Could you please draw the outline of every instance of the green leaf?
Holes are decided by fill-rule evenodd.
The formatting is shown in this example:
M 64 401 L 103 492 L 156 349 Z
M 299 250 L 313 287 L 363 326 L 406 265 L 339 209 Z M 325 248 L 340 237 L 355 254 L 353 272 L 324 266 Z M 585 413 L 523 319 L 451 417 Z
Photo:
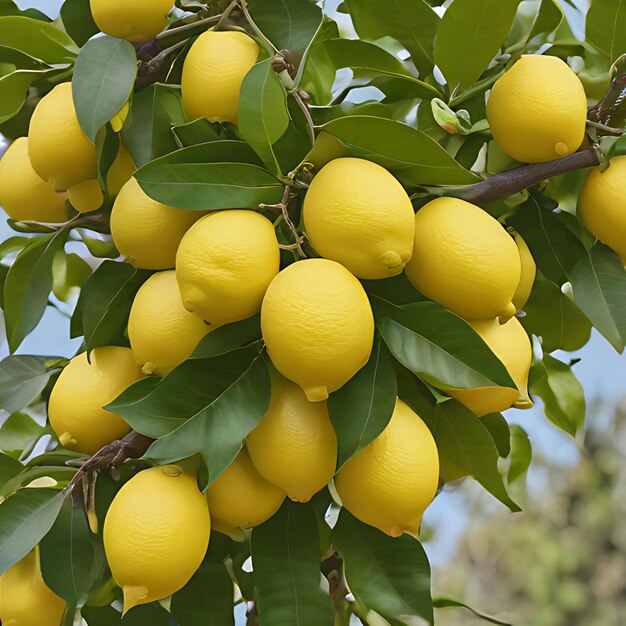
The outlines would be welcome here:
M 30 450 L 43 434 L 44 428 L 37 423 L 27 414 L 18 412 L 11 415 L 6 419 L 0 428 L 0 448 L 6 453 L 19 458 L 24 452 Z
M 495 443 L 499 456 L 503 458 L 507 457 L 511 451 L 511 436 L 509 424 L 501 413 L 490 413 L 479 418 L 482 423 L 486 427 Z
M 76 472 L 76 468 L 51 465 L 22 466 L 19 462 L 22 471 L 3 484 L 0 483 L 0 496 L 7 497 L 27 486 L 35 480 L 44 477 L 51 478 L 58 483 L 50 488 L 57 490 L 63 489 L 69 482 Z
M 465 608 L 479 618 L 490 623 L 500 626 L 513 626 L 512 624 L 500 620 L 472 608 L 466 604 L 460 602 L 452 599 L 439 597 L 433 599 L 433 603 L 434 607 L 439 609 L 454 608 Z
M 320 564 L 321 558 L 319 534 L 315 511 L 310 503 L 300 505 L 286 499 L 284 504 L 272 518 L 252 531 L 252 557 L 254 568 L 256 588 L 256 601 L 261 623 L 273 626 L 332 626 L 334 622 L 330 598 L 320 590 Z
M 61 70 L 51 69 L 29 70 L 19 69 L 11 73 L 0 77 L 0 123 L 7 121 L 17 114 L 23 106 L 31 86 L 34 81 L 54 76 L 56 74 L 60 73 Z
M 0 489 L 3 488 L 7 481 L 8 481 L 21 473 L 24 468 L 22 464 L 17 460 L 6 454 L 0 452 Z
M 540 6 L 535 19 L 531 30 L 528 36 L 528 40 L 532 40 L 536 36 L 542 34 L 549 34 L 555 31 L 561 23 L 564 17 L 563 9 L 559 5 L 557 0 L 541 0 Z
M 74 290 L 81 287 L 92 272 L 91 266 L 77 254 L 73 253 L 67 254 L 61 250 L 54 258 L 53 267 L 53 285 L 52 290 L 55 296 L 61 301 L 68 302 Z
M 12 355 L 4 358 L 0 363 L 0 408 L 9 413 L 14 413 L 27 406 L 40 395 L 53 372 L 48 370 L 47 363 L 53 360 L 47 357 L 20 355 Z
M 388 350 L 382 339 L 378 335 L 375 340 L 371 355 L 366 365 L 347 383 L 343 387 L 331 394 L 328 400 L 328 411 L 338 439 L 338 468 L 377 437 L 384 429 L 391 418 L 395 406 L 397 395 L 396 378 L 392 360 Z
M 87 606 L 82 609 L 82 615 L 90 626 L 179 626 L 174 618 L 162 605 L 157 602 L 152 603 L 135 607 L 122 619 L 121 614 L 117 610 L 110 606 L 98 607 Z
M 511 432 L 511 452 L 510 463 L 507 476 L 507 482 L 511 484 L 516 481 L 525 476 L 530 466 L 532 458 L 532 447 L 528 435 L 524 429 L 516 424 L 512 424 L 510 428 Z
M 210 358 L 224 354 L 251 343 L 261 338 L 260 313 L 255 316 L 219 327 L 207 334 L 200 342 L 189 359 L 203 359 Z
M 0 0 L 0 15 L 4 16 L 9 15 L 23 15 L 44 21 L 49 23 L 50 19 L 45 14 L 35 9 L 30 8 L 26 9 L 21 9 L 15 4 L 13 0 Z
M 620 0 L 593 0 L 586 17 L 586 40 L 607 57 L 611 63 L 626 51 L 626 5 Z
M 378 530 L 359 521 L 344 508 L 341 512 L 332 533 L 333 543 L 343 558 L 346 578 L 351 591 L 360 602 L 393 623 L 407 623 L 407 618 L 417 616 L 433 625 L 433 610 L 430 586 L 430 567 L 426 553 L 417 539 L 406 534 L 398 538 L 392 538 Z
M 188 147 L 196 145 L 225 139 L 225 134 L 223 128 L 220 128 L 220 124 L 216 122 L 211 122 L 205 118 L 200 118 L 193 121 L 172 127 L 172 131 L 181 147 Z
M 70 36 L 79 46 L 83 46 L 92 36 L 99 32 L 99 30 L 92 17 L 89 0 L 65 0 L 60 10 L 60 16 L 66 31 Z

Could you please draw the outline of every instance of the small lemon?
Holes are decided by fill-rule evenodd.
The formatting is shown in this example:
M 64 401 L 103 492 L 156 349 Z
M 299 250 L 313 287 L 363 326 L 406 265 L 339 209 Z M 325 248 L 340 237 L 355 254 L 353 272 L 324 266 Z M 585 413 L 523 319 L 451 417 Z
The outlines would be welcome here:
M 117 196 L 122 188 L 132 177 L 137 168 L 132 156 L 123 143 L 120 143 L 119 149 L 116 157 L 107 174 L 107 182 L 108 192 L 110 196 Z
M 124 593 L 124 612 L 138 605 L 160 600 L 180 590 L 189 580 L 201 564 L 208 546 L 211 524 L 207 502 L 197 485 L 196 478 L 173 464 L 141 471 L 127 482 L 116 495 L 106 515 L 103 534 L 106 555 L 113 577 Z
M 479 207 L 459 199 L 444 197 L 429 202 L 415 214 L 415 242 L 413 255 L 406 267 L 407 276 L 416 289 L 429 298 L 438 302 L 464 318 L 471 319 L 485 319 L 500 316 L 505 320 L 515 313 L 512 299 L 520 282 L 521 272 L 521 260 L 516 244 L 500 223 Z
M 128 334 L 134 357 L 145 373 L 163 376 L 189 357 L 199 342 L 209 331 L 209 326 L 199 317 L 184 308 L 180 295 L 174 270 L 155 273 L 144 283 L 135 296 L 130 313 L 128 324 Z
M 276 376 L 272 386 L 272 397 L 268 411 L 260 423 L 247 437 L 247 446 L 253 462 L 261 475 L 266 479 L 286 491 L 290 499 L 299 502 L 306 502 L 330 481 L 334 473 L 337 456 L 337 438 L 328 414 L 326 402 L 310 402 L 299 386 Z
M 358 519 L 394 537 L 399 537 L 403 532 L 418 535 L 423 513 L 436 494 L 439 476 L 439 464 L 437 448 L 431 432 L 419 416 L 406 404 L 398 398 L 391 420 L 381 434 L 366 447 L 345 463 L 335 478 L 335 486 L 344 506 Z
M 514 317 L 502 325 L 495 320 L 475 320 L 469 322 L 473 329 L 478 333 L 504 365 L 516 385 L 517 389 L 501 387 L 487 387 L 471 389 L 452 390 L 447 393 L 457 399 L 474 413 L 479 416 L 502 411 L 514 406 L 518 408 L 528 408 L 532 406 L 527 390 L 527 382 L 532 359 L 532 347 L 528 336 L 519 321 Z
M 587 103 L 583 85 L 577 76 L 564 61 L 553 55 L 523 55 L 492 87 L 486 110 L 493 137 L 500 148 L 511 157 L 519 161 L 533 163 L 544 162 L 560 158 L 576 151 L 583 141 L 586 123 Z
M 414 213 L 410 199 L 400 183 L 384 168 L 367 160 L 355 158 L 340 158 L 332 161 L 323 167 L 312 181 L 306 194 L 303 206 L 303 216 L 306 233 L 314 248 L 321 256 L 341 263 L 357 277 L 365 279 L 381 279 L 401 273 L 412 253 L 415 227 Z
M 73 358 L 62 371 L 51 392 L 48 409 L 50 424 L 59 438 L 63 446 L 91 455 L 107 444 L 123 436 L 130 431 L 129 425 L 116 414 L 102 408 L 112 401 L 128 387 L 143 376 L 129 348 L 113 346 L 95 348 L 91 353 L 89 364 L 86 351 Z
M 207 31 L 198 37 L 191 47 L 183 65 L 181 88 L 184 108 L 192 119 L 206 118 L 212 121 L 238 123 L 239 94 L 243 78 L 256 62 L 259 51 L 257 43 L 250 37 L 242 32 L 224 31 Z
M 228 210 L 209 214 L 192 226 L 181 242 L 176 258 L 176 274 L 184 305 L 187 309 L 196 313 L 212 325 L 217 326 L 251 317 L 260 310 L 263 297 L 270 283 L 279 271 L 280 251 L 273 225 L 268 219 L 256 212 L 247 210 Z
M 359 282 L 345 267 L 333 261 L 324 259 L 307 259 L 293 264 L 281 271 L 271 283 L 264 298 L 261 313 L 262 334 L 272 362 L 284 376 L 301 386 L 310 402 L 326 400 L 329 394 L 344 385 L 368 360 L 373 344 L 374 321 L 367 295 Z
M 184 234 L 203 214 L 174 208 L 158 202 L 146 195 L 135 178 L 131 178 L 122 188 L 116 199 L 112 210 L 110 224 L 112 239 L 119 251 L 135 268 L 160 270 L 174 268 L 177 249 Z
M 514 234 L 514 239 L 519 251 L 521 263 L 521 278 L 516 292 L 512 300 L 513 304 L 517 310 L 522 310 L 528 299 L 532 290 L 536 275 L 536 265 L 531 253 L 524 239 L 517 233 Z

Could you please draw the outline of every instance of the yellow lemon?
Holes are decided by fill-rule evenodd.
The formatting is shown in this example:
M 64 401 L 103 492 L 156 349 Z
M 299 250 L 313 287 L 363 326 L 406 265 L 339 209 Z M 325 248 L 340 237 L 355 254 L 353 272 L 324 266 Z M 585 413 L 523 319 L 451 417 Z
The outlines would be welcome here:
M 400 536 L 403 532 L 418 535 L 423 513 L 436 494 L 439 476 L 439 465 L 437 448 L 431 432 L 419 416 L 406 404 L 398 399 L 390 422 L 378 437 L 353 457 L 340 469 L 335 479 L 335 486 L 344 506 L 358 519 L 394 537 Z
M 407 276 L 416 289 L 427 297 L 440 303 L 464 318 L 473 319 L 494 318 L 499 315 L 505 320 L 515 313 L 512 300 L 521 279 L 521 260 L 516 244 L 500 223 L 479 207 L 459 199 L 444 197 L 429 202 L 415 214 L 415 242 L 413 255 L 406 267 Z
M 110 506 L 105 519 L 103 537 L 106 555 L 113 577 L 124 593 L 124 613 L 135 606 L 162 599 L 180 590 L 189 580 L 201 564 L 208 546 L 211 524 L 207 502 L 197 485 L 196 478 L 173 464 L 140 471 L 120 489 Z
M 414 230 L 414 213 L 410 199 L 400 183 L 384 168 L 367 160 L 355 158 L 340 158 L 332 161 L 323 167 L 310 184 L 303 205 L 303 216 L 306 233 L 314 248 L 321 256 L 341 263 L 357 277 L 365 279 L 381 279 L 401 273 L 413 250 Z
M 163 376 L 189 357 L 199 342 L 209 331 L 209 327 L 201 318 L 185 309 L 181 299 L 174 270 L 155 273 L 144 283 L 135 296 L 130 313 L 128 324 L 128 334 L 132 350 L 137 363 L 142 366 L 144 373 Z
M 247 451 L 244 447 L 235 459 L 217 478 L 210 486 L 206 493 L 213 528 L 220 531 L 229 533 L 235 528 L 250 528 L 260 525 L 274 515 L 281 505 L 285 498 L 285 492 L 262 477 L 253 464 Z
M 471 389 L 453 390 L 447 393 L 457 399 L 478 416 L 505 410 L 513 406 L 517 408 L 529 408 L 533 405 L 528 395 L 527 386 L 528 377 L 532 359 L 532 347 L 527 334 L 517 318 L 512 318 L 502 326 L 495 320 L 475 320 L 469 322 L 473 329 L 478 333 L 504 365 L 516 385 L 517 389 L 501 387 L 488 387 Z
M 120 191 L 113 206 L 110 223 L 112 238 L 119 252 L 136 268 L 160 270 L 174 268 L 177 249 L 184 234 L 203 214 L 174 208 L 158 202 L 146 195 L 135 178 L 130 178 Z
M 583 141 L 586 123 L 587 103 L 583 85 L 577 76 L 564 61 L 556 57 L 547 55 L 523 55 L 493 86 L 487 104 L 487 116 L 494 139 L 502 150 L 516 160 L 531 163 L 544 162 L 563 157 L 576 151 Z
M 134 0 L 130 2 L 123 0 L 90 0 L 91 13 L 96 24 L 101 31 L 109 35 L 136 43 L 147 42 L 151 40 L 167 26 L 167 16 L 174 5 L 173 0 Z
M 626 156 L 619 156 L 611 158 L 610 167 L 603 172 L 598 168 L 593 168 L 583 187 L 578 200 L 577 214 L 584 225 L 593 235 L 615 251 L 626 265 L 626 198 L 624 191 L 626 180 Z
M 5 211 L 12 219 L 20 221 L 34 221 L 55 223 L 67 221 L 68 213 L 65 201 L 65 195 L 57 192 L 34 171 L 30 162 L 28 151 L 28 138 L 20 137 L 11 144 L 0 161 L 0 204 Z
M 324 259 L 307 259 L 293 264 L 282 270 L 269 286 L 262 305 L 261 320 L 263 337 L 272 362 L 285 377 L 297 383 L 304 391 L 310 402 L 326 400 L 329 394 L 344 385 L 368 360 L 373 344 L 374 321 L 367 295 L 358 280 L 343 266 L 333 261 Z
M 198 37 L 191 47 L 183 65 L 181 88 L 184 108 L 192 119 L 206 118 L 212 121 L 238 123 L 239 94 L 243 78 L 256 62 L 259 51 L 257 43 L 250 37 L 242 32 L 224 31 L 207 31 Z
M 118 153 L 107 174 L 107 181 L 108 191 L 110 196 L 117 196 L 122 188 L 132 177 L 137 168 L 132 156 L 124 144 L 120 143 Z
M 0 576 L 0 619 L 2 624 L 6 626 L 59 626 L 66 611 L 66 602 L 50 590 L 42 578 L 40 567 L 38 548 L 36 548 Z
M 260 423 L 247 437 L 247 446 L 253 462 L 261 475 L 272 483 L 285 490 L 290 499 L 299 502 L 306 502 L 329 482 L 334 473 L 337 456 L 337 439 L 327 411 L 326 402 L 310 402 L 300 387 L 284 380 L 273 380 L 271 401 L 268 411 Z
M 127 423 L 120 417 L 102 407 L 114 400 L 124 390 L 143 376 L 129 348 L 113 346 L 95 348 L 90 355 L 89 364 L 86 351 L 73 358 L 62 371 L 51 392 L 48 409 L 50 424 L 59 438 L 63 446 L 91 455 L 107 444 L 123 436 L 131 430 Z
M 280 251 L 272 223 L 265 217 L 253 211 L 245 210 L 228 210 L 209 214 L 196 223 L 182 239 L 176 258 L 176 274 L 184 305 L 187 309 L 196 313 L 212 325 L 217 326 L 251 317 L 260 310 L 263 297 L 270 283 L 279 271 Z
M 57 190 L 64 190 L 84 181 L 96 178 L 96 149 L 81 129 L 76 114 L 72 97 L 72 83 L 66 82 L 58 85 L 45 95 L 37 105 L 30 121 L 28 144 L 29 155 L 34 170 Z
M 517 310 L 522 310 L 528 299 L 532 290 L 536 275 L 536 265 L 531 253 L 524 239 L 516 232 L 514 239 L 519 251 L 521 263 L 521 278 L 517 289 L 512 301 Z

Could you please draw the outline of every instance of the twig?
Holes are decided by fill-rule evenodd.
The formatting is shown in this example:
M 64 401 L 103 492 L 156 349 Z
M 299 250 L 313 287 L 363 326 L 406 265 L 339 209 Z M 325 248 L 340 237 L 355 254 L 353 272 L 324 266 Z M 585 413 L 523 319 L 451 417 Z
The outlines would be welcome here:
M 291 196 L 291 187 L 288 185 L 285 186 L 281 202 L 274 204 L 260 204 L 258 208 L 265 209 L 281 210 L 282 217 L 288 226 L 294 238 L 294 246 L 303 259 L 307 257 L 301 246 L 304 238 L 298 233 L 297 229 L 289 215 L 288 208 L 290 202 L 293 196 Z
M 587 125 L 592 127 L 600 131 L 602 135 L 618 136 L 622 136 L 626 131 L 626 129 L 620 129 L 608 126 L 604 124 L 590 120 L 587 120 Z
M 303 96 L 304 92 L 303 91 L 296 89 L 288 92 L 293 96 L 304 115 L 307 123 L 307 131 L 312 144 L 315 142 L 316 136 L 316 128 L 309 109 L 308 105 Z
M 217 23 L 214 28 L 218 30 L 236 7 L 239 6 L 239 0 L 232 0 L 230 4 L 226 8 L 221 15 Z
M 223 16 L 223 14 L 208 17 L 187 23 L 183 25 L 166 30 L 155 37 L 158 42 L 163 42 L 173 38 L 177 39 L 179 34 L 183 34 L 185 39 L 193 35 L 203 29 L 204 26 L 217 22 L 219 23 Z

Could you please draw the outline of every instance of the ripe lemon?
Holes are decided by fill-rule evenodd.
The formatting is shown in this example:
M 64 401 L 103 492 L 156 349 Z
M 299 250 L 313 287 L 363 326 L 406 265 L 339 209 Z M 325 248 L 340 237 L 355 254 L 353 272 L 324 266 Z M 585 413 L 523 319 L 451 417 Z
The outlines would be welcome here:
M 89 364 L 86 351 L 73 358 L 63 370 L 52 390 L 49 402 L 48 412 L 50 423 L 63 446 L 91 455 L 107 444 L 123 436 L 131 430 L 128 424 L 120 417 L 102 407 L 114 400 L 122 391 L 142 377 L 142 373 L 129 348 L 113 346 L 95 348 L 91 353 Z
M 0 204 L 5 211 L 12 219 L 17 220 L 48 222 L 64 222 L 69 217 L 64 194 L 58 193 L 33 170 L 28 153 L 28 141 L 26 137 L 20 137 L 11 144 L 0 161 Z
M 337 456 L 337 439 L 328 414 L 326 402 L 310 402 L 300 387 L 276 376 L 272 386 L 272 398 L 268 411 L 260 423 L 247 437 L 247 446 L 253 462 L 261 475 L 270 482 L 285 490 L 290 499 L 299 502 L 306 502 L 329 482 L 334 474 Z
M 240 528 L 244 529 L 258 526 L 270 518 L 280 507 L 285 498 L 285 492 L 262 477 L 253 464 L 247 451 L 244 447 L 225 471 L 211 484 L 206 493 L 213 528 L 230 533 L 233 529 Z
M 494 318 L 499 315 L 504 319 L 510 318 L 515 312 L 512 300 L 521 279 L 521 260 L 516 244 L 500 223 L 479 207 L 459 199 L 444 197 L 429 202 L 415 214 L 415 242 L 413 255 L 406 266 L 407 276 L 416 289 L 427 297 L 440 303 L 464 318 L 473 319 Z
M 256 62 L 259 51 L 257 43 L 250 37 L 242 32 L 222 31 L 207 31 L 198 37 L 191 47 L 183 65 L 181 88 L 184 108 L 192 119 L 206 118 L 212 121 L 238 123 L 239 94 L 243 78 Z
M 115 37 L 138 43 L 147 42 L 151 40 L 167 26 L 167 16 L 174 5 L 173 0 L 134 0 L 130 3 L 124 0 L 90 0 L 91 13 L 96 24 L 102 32 Z
M 196 223 L 182 239 L 176 258 L 176 274 L 184 306 L 214 326 L 218 326 L 250 317 L 260 310 L 263 297 L 270 283 L 279 271 L 280 251 L 272 223 L 260 214 L 247 210 L 228 210 L 209 214 Z
M 42 98 L 35 109 L 30 122 L 28 141 L 29 156 L 34 170 L 57 190 L 66 190 L 78 183 L 96 178 L 96 149 L 81 129 L 76 114 L 72 97 L 72 83 L 66 82 L 58 85 Z
M 521 278 L 516 292 L 512 300 L 513 304 L 517 310 L 522 310 L 530 295 L 536 275 L 536 265 L 531 253 L 524 239 L 516 232 L 514 239 L 519 251 L 521 263 Z
M 209 331 L 209 327 L 201 318 L 185 309 L 181 299 L 174 270 L 155 273 L 144 283 L 135 296 L 130 313 L 128 324 L 128 334 L 134 357 L 145 373 L 163 376 L 189 357 L 199 342 Z
M 486 110 L 493 137 L 500 148 L 517 161 L 533 163 L 550 161 L 575 152 L 583 141 L 586 123 L 587 103 L 583 85 L 577 76 L 564 61 L 554 56 L 542 55 L 524 55 L 493 85 Z
M 357 277 L 365 279 L 381 279 L 401 273 L 413 250 L 414 230 L 414 213 L 410 199 L 400 183 L 384 168 L 367 160 L 355 158 L 340 158 L 330 162 L 322 168 L 312 181 L 306 195 L 303 206 L 303 215 L 306 233 L 314 248 L 321 256 L 341 263 Z
M 504 365 L 518 389 L 499 387 L 487 387 L 471 389 L 452 390 L 447 393 L 457 399 L 478 416 L 505 410 L 513 406 L 517 408 L 528 408 L 532 406 L 527 390 L 527 382 L 532 359 L 532 347 L 527 334 L 517 318 L 512 318 L 502 326 L 495 320 L 475 320 L 469 322 L 473 329 L 478 333 Z
M 418 534 L 423 514 L 435 495 L 439 477 L 439 464 L 437 448 L 431 432 L 419 416 L 406 404 L 398 399 L 390 422 L 378 437 L 348 461 L 340 470 L 335 479 L 335 486 L 344 506 L 359 519 L 395 538 L 403 533 Z
M 108 191 L 110 196 L 117 196 L 122 188 L 132 177 L 137 168 L 132 156 L 124 144 L 120 143 L 118 153 L 107 174 L 107 181 Z
M 42 578 L 40 567 L 38 548 L 36 548 L 0 576 L 0 621 L 6 626 L 59 626 L 66 611 L 66 602 L 50 590 Z
M 261 313 L 262 334 L 272 362 L 285 377 L 297 383 L 304 391 L 310 402 L 326 400 L 329 394 L 344 385 L 368 360 L 373 344 L 374 321 L 367 295 L 358 280 L 343 266 L 333 261 L 324 259 L 308 259 L 292 264 L 278 274 L 269 287 L 263 301 Z
M 147 196 L 135 179 L 131 178 L 122 188 L 116 199 L 112 210 L 110 224 L 112 239 L 119 251 L 135 268 L 160 270 L 174 268 L 177 249 L 184 234 L 202 215 L 201 213 L 177 209 L 158 202 Z
M 181 589 L 189 580 L 201 564 L 208 546 L 211 523 L 206 499 L 198 488 L 196 478 L 173 464 L 141 471 L 126 483 L 116 495 L 106 515 L 103 534 L 106 555 L 113 577 L 124 593 L 124 613 L 135 606 L 162 599 Z
M 591 233 L 615 251 L 626 265 L 626 197 L 623 192 L 626 181 L 626 156 L 616 156 L 611 159 L 609 168 L 603 172 L 598 168 L 593 168 L 583 187 L 578 200 L 577 214 L 584 225 Z

